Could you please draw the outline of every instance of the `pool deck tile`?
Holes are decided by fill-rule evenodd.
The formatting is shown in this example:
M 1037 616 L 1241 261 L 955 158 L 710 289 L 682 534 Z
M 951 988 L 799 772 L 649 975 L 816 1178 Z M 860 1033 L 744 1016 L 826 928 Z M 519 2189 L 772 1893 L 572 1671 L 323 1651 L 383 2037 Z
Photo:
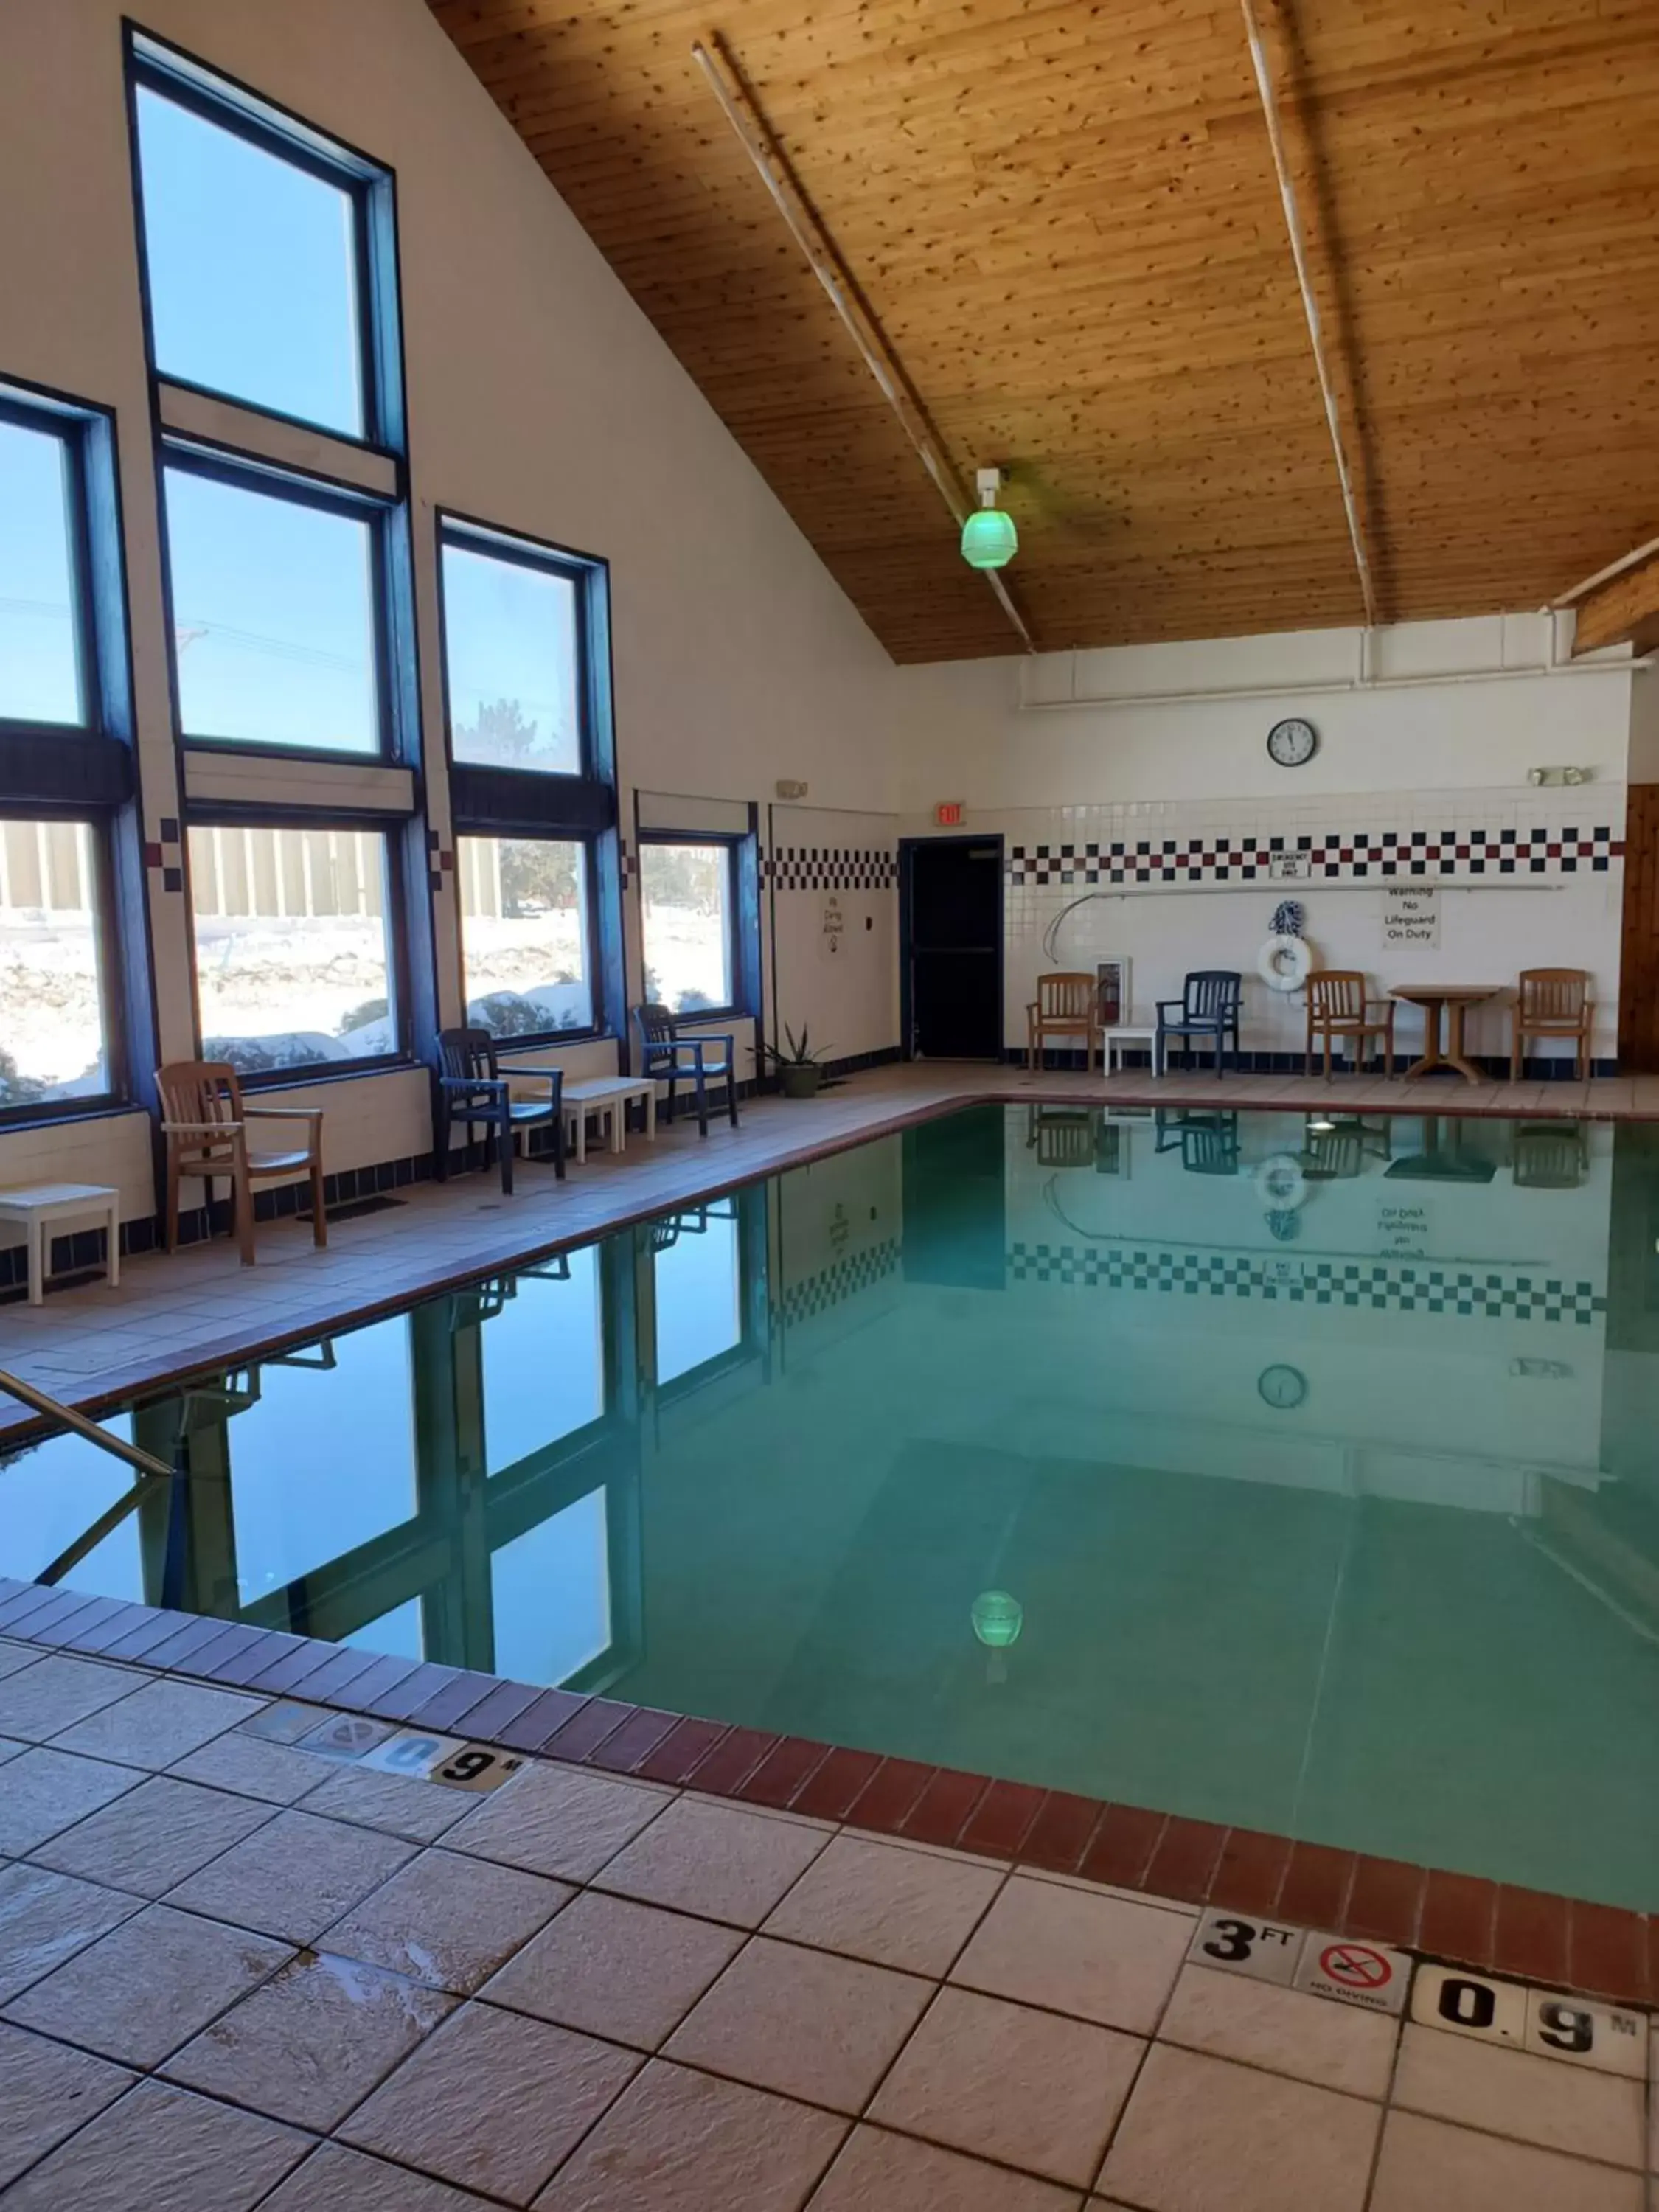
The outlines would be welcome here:
M 1355 1863 L 1353 1854 L 1298 1841 L 1293 1846 L 1277 1905 L 1277 1917 L 1294 1924 L 1341 1929 Z
M 957 1837 L 958 1848 L 989 1856 L 1014 1858 L 1018 1853 L 1045 1799 L 1045 1792 L 1031 1785 L 994 1780 Z
M 734 1728 L 728 1729 L 685 1779 L 699 1790 L 711 1795 L 737 1796 L 741 1785 L 781 1740 L 777 1735 L 751 1729 Z
M 1427 1874 L 1423 1868 L 1405 1863 L 1361 1855 L 1358 1857 L 1347 1906 L 1346 1931 L 1400 1946 L 1416 1943 Z
M 1525 1979 L 1559 1984 L 1565 1980 L 1567 1966 L 1568 1906 L 1566 1899 L 1518 1887 L 1498 1885 L 1492 1965 L 1497 1972 Z
M 410 1724 L 443 1732 L 459 1731 L 462 1724 L 492 1697 L 512 1687 L 493 1674 L 458 1668 L 445 1668 L 449 1679 L 406 1716 Z M 522 1711 L 532 1693 L 526 1690 L 513 1711 Z
M 1210 1886 L 1208 1902 L 1239 1911 L 1266 1917 L 1274 1914 L 1292 1847 L 1288 1838 L 1251 1830 L 1235 1828 L 1229 1831 Z
M 1646 1978 L 1646 1927 L 1642 1917 L 1626 1910 L 1574 1900 L 1569 1906 L 1567 1981 L 1573 1988 L 1593 1993 L 1622 1989 L 1636 2002 L 1652 2002 Z
M 988 1786 L 984 1778 L 957 1770 L 941 1769 L 934 1772 L 897 1832 L 915 1841 L 940 1845 L 953 1844 Z
M 632 1719 L 640 1709 L 629 1704 L 595 1696 L 587 1699 L 582 1707 L 556 1729 L 539 1748 L 545 1755 L 577 1763 L 588 1763 L 614 1734 Z
M 641 1762 L 674 1728 L 678 1716 L 650 1708 L 628 1708 L 627 1717 L 608 1732 L 585 1757 L 582 1763 L 610 1771 L 626 1774 L 635 1771 Z M 551 1756 L 560 1756 L 557 1737 L 551 1747 Z
M 791 1809 L 808 1816 L 837 1820 L 844 1820 L 881 1763 L 877 1754 L 850 1749 L 836 1748 L 796 1796 Z
M 1091 1800 L 1069 1793 L 1050 1791 L 1024 1842 L 1020 1856 L 1028 1863 L 1057 1873 L 1078 1873 L 1085 1860 L 1106 1808 Z
M 587 1701 L 581 1695 L 560 1690 L 544 1690 L 498 1729 L 494 1740 L 510 1748 L 526 1752 L 538 1752 L 560 1731 Z
M 848 1817 L 855 1826 L 886 1833 L 898 1833 L 933 1778 L 935 1770 L 921 1763 L 899 1759 L 885 1759 L 855 1801 Z
M 1492 1960 L 1498 1885 L 1485 1878 L 1432 1869 L 1427 1875 L 1419 1920 L 1419 1942 L 1425 1952 L 1474 1966 L 1487 1966 Z
M 781 1740 L 740 1785 L 736 1794 L 741 1801 L 786 1810 L 831 1752 L 830 1745 L 795 1737 L 786 1737 Z
M 1153 1893 L 1186 1902 L 1200 1903 L 1206 1899 L 1228 1834 L 1225 1826 L 1172 1816 L 1168 1821 L 1140 1885 Z
M 107 1619 L 119 1610 L 122 1601 L 104 1598 L 83 1599 L 79 1606 L 53 1620 L 46 1628 L 37 1628 L 33 1641 L 46 1647 L 81 1649 L 82 1632 Z
M 726 1724 L 683 1717 L 633 1771 L 641 1778 L 672 1784 L 683 1784 L 730 1730 Z
M 228 1625 L 220 1621 L 216 1633 L 204 1635 L 199 1622 L 182 1630 L 145 1652 L 146 1663 L 165 1670 L 182 1669 L 187 1660 L 190 1672 L 206 1680 L 220 1680 L 220 1665 L 260 1640 L 261 1631 L 244 1625 Z
M 451 1685 L 460 1670 L 430 1662 L 415 1665 L 410 1671 L 367 1704 L 364 1710 L 376 1717 L 411 1723 L 423 1705 Z

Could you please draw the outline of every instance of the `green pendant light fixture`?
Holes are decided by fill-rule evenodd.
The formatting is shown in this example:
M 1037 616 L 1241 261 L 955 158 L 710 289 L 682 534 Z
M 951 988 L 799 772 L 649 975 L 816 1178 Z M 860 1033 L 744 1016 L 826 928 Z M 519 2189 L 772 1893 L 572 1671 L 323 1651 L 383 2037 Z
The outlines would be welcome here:
M 978 510 L 969 514 L 963 524 L 960 544 L 962 556 L 970 567 L 982 571 L 1004 568 L 1018 550 L 1018 532 L 1012 517 L 997 507 L 997 499 L 1005 477 L 1000 467 L 986 467 L 975 471 L 981 505 Z

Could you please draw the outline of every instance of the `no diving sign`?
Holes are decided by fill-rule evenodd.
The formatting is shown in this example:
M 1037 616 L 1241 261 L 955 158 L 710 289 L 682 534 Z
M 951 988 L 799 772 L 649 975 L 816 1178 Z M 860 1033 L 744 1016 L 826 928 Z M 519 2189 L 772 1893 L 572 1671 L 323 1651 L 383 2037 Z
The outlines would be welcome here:
M 1306 1938 L 1293 1987 L 1384 2014 L 1399 2014 L 1403 2008 L 1411 1967 L 1410 1959 L 1401 1952 L 1363 1942 L 1312 1934 Z
M 1403 2009 L 1412 1964 L 1407 1954 L 1373 1943 L 1212 1911 L 1200 1919 L 1188 1955 L 1194 1963 L 1273 1982 L 1374 2011 L 1396 2015 Z

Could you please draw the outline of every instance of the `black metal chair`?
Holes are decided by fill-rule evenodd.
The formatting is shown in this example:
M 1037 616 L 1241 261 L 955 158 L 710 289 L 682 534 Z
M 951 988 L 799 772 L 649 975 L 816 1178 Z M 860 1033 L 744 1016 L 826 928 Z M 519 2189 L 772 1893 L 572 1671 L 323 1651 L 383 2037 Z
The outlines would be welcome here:
M 734 1036 L 714 1035 L 680 1037 L 675 1012 L 661 1004 L 648 1002 L 635 1009 L 642 1042 L 641 1077 L 667 1084 L 665 1119 L 674 1120 L 677 1085 L 689 1080 L 692 1085 L 701 1135 L 707 1136 L 708 1122 L 708 1090 L 726 1085 L 730 1123 L 736 1127 L 738 1121 Z M 724 1058 L 708 1058 L 711 1048 L 724 1048 Z
M 1218 1079 L 1222 1072 L 1224 1043 L 1229 1037 L 1235 1059 L 1238 1058 L 1242 976 L 1237 971 L 1192 971 L 1185 978 L 1182 1000 L 1158 1002 L 1154 1059 L 1157 1075 L 1166 1073 L 1168 1039 L 1172 1036 L 1184 1040 L 1189 1057 L 1195 1044 L 1206 1037 L 1213 1040 L 1215 1073 Z
M 438 1177 L 447 1178 L 453 1126 L 461 1123 L 469 1133 L 479 1124 L 485 1129 L 485 1168 L 493 1142 L 498 1153 L 503 1194 L 513 1193 L 514 1134 L 522 1129 L 550 1125 L 556 1176 L 562 1180 L 566 1173 L 562 1068 L 514 1066 L 499 1061 L 495 1039 L 482 1028 L 466 1027 L 441 1031 L 438 1041 L 441 1066 L 434 1079 L 434 1122 Z M 550 1087 L 547 1101 L 513 1099 L 508 1077 L 545 1082 Z

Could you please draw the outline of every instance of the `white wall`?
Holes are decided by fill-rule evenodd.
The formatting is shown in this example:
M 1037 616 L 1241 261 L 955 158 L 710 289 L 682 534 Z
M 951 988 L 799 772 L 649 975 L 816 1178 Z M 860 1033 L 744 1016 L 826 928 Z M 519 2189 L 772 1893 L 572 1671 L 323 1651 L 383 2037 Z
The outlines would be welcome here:
M 1352 630 L 1298 634 L 899 671 L 906 706 L 902 787 L 908 828 L 923 830 L 938 799 L 965 799 L 971 830 L 998 831 L 1030 861 L 1011 867 L 1006 916 L 1006 1042 L 1024 1043 L 1024 1006 L 1038 972 L 1127 952 L 1139 1005 L 1178 991 L 1184 971 L 1206 965 L 1244 972 L 1246 1048 L 1295 1051 L 1303 1041 L 1303 1001 L 1273 994 L 1255 978 L 1255 958 L 1279 899 L 1299 899 L 1319 963 L 1366 970 L 1379 986 L 1435 978 L 1508 984 L 1524 965 L 1577 964 L 1595 975 L 1598 1054 L 1614 1051 L 1626 775 L 1633 693 L 1651 714 L 1656 679 L 1612 659 L 1542 674 L 1552 648 L 1547 619 L 1530 617 L 1403 626 L 1374 637 L 1368 688 L 1356 688 L 1360 641 Z M 1450 831 L 1454 873 L 1442 876 L 1439 947 L 1385 952 L 1377 863 L 1360 879 L 1340 860 L 1338 878 L 1283 883 L 1201 867 L 1200 878 L 1118 886 L 1086 882 L 1086 845 L 1191 843 L 1240 849 L 1307 836 L 1315 848 L 1420 832 L 1434 845 Z M 1494 856 L 1480 873 L 1454 851 L 1480 832 L 1557 844 L 1569 827 L 1607 858 L 1561 853 L 1504 876 Z M 1276 768 L 1264 748 L 1269 726 L 1292 713 L 1315 723 L 1320 748 L 1302 769 Z M 1506 1050 L 1508 1020 L 1497 1004 L 1470 1019 L 1475 1050 Z M 1589 772 L 1578 788 L 1533 789 L 1528 769 L 1572 764 Z M 1042 938 L 1065 908 L 1092 889 L 1108 893 L 1071 915 L 1050 957 Z M 1401 1043 L 1416 1045 L 1418 1016 L 1401 1015 Z
M 631 785 L 743 801 L 768 799 L 780 775 L 809 780 L 815 804 L 890 806 L 892 672 L 887 656 L 561 201 L 420 0 L 153 0 L 143 23 L 395 169 L 430 822 L 447 848 L 453 842 L 443 777 L 434 511 L 444 507 L 609 559 L 623 823 Z M 158 533 L 122 73 L 121 0 L 8 0 L 0 11 L 0 371 L 112 407 L 118 417 L 146 838 L 182 811 L 171 723 Z M 324 1142 L 331 1170 L 422 1150 L 430 1140 L 424 1082 L 393 1074 L 307 1088 L 329 1108 Z M 195 1051 L 184 902 L 154 871 L 151 904 L 164 1058 Z M 844 978 L 811 970 L 793 981 L 793 1018 L 888 1046 L 897 1042 L 885 977 L 854 1015 Z M 56 1136 L 0 1134 L 0 1183 L 36 1176 L 56 1145 L 90 1173 L 85 1124 Z M 445 1019 L 461 1012 L 453 877 L 436 901 Z M 146 1176 L 119 1176 L 130 1212 L 149 1212 Z M 629 1000 L 639 996 L 636 928 L 630 928 Z

